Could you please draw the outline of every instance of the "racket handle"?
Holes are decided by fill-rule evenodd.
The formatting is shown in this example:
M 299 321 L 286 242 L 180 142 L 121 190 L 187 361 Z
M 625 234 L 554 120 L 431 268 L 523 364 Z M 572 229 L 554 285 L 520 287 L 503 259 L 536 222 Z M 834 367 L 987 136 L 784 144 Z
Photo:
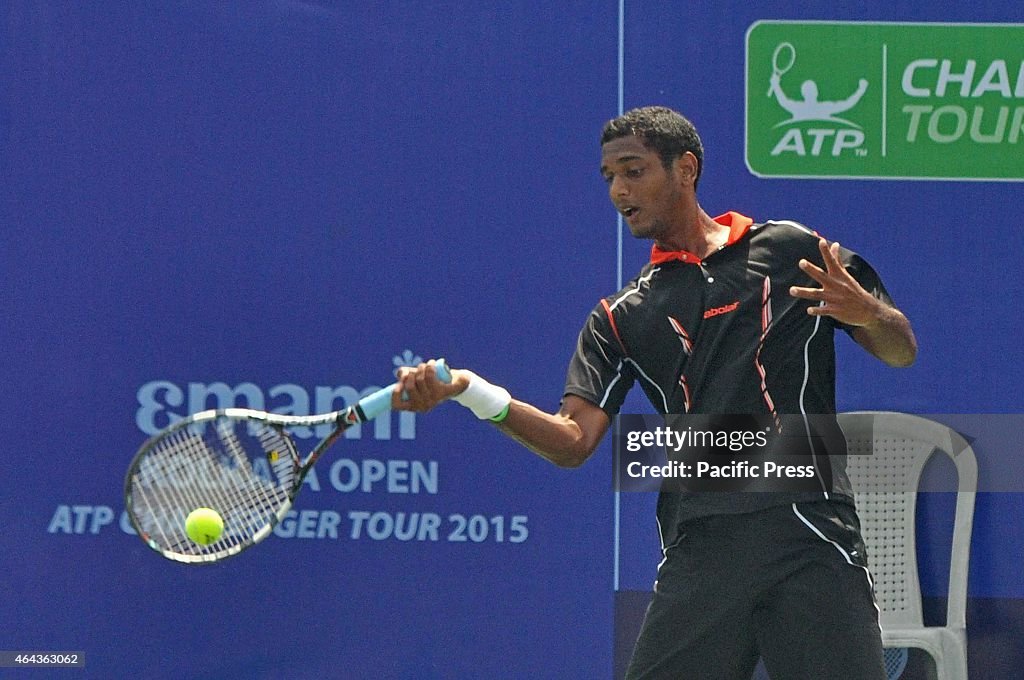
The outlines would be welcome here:
M 444 358 L 440 358 L 435 363 L 435 371 L 439 380 L 444 383 L 452 383 L 452 377 L 449 368 L 448 368 Z
M 366 420 L 371 420 L 391 408 L 391 396 L 397 383 L 393 383 L 389 386 L 370 394 L 359 401 L 358 405 Z M 435 361 L 435 369 L 438 379 L 445 383 L 450 383 L 453 378 L 443 358 Z M 403 400 L 407 399 L 407 395 L 403 395 Z

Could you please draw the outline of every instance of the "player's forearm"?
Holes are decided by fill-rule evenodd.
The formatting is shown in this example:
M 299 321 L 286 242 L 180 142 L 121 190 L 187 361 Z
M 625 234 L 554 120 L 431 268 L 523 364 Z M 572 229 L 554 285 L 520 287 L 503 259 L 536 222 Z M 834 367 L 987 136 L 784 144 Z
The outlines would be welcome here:
M 505 434 L 540 456 L 560 467 L 572 468 L 582 465 L 593 452 L 600 440 L 600 436 L 589 435 L 580 424 L 563 412 L 555 414 L 547 413 L 525 402 L 513 400 L 510 406 L 508 416 L 496 426 Z
M 398 410 L 426 412 L 449 398 L 468 409 L 479 419 L 493 422 L 501 431 L 552 463 L 564 467 L 578 467 L 592 454 L 609 426 L 609 416 L 598 406 L 578 396 L 566 395 L 558 414 L 547 413 L 527 403 L 513 399 L 505 388 L 491 383 L 467 369 L 450 369 L 450 381 L 439 380 L 433 362 L 401 368 L 392 396 L 391 408 Z
M 910 322 L 899 310 L 881 303 L 875 320 L 854 330 L 853 337 L 862 347 L 887 364 L 894 367 L 907 367 L 914 363 L 917 353 L 917 343 Z

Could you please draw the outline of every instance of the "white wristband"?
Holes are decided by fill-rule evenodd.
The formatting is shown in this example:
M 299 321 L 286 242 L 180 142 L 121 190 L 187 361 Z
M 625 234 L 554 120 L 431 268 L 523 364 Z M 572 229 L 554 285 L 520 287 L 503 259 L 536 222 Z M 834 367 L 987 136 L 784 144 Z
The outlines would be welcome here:
M 480 419 L 494 419 L 503 413 L 511 402 L 511 395 L 506 389 L 492 384 L 470 371 L 464 371 L 470 375 L 469 385 L 464 391 L 451 398 L 456 402 L 469 409 Z

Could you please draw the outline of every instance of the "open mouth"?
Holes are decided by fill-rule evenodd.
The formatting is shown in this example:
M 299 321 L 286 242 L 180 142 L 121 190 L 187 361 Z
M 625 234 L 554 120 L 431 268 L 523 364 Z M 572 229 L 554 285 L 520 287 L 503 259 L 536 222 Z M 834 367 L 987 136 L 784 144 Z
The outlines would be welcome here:
M 635 215 L 639 210 L 638 208 L 634 207 L 625 207 L 620 209 L 620 212 L 624 217 L 629 218 Z

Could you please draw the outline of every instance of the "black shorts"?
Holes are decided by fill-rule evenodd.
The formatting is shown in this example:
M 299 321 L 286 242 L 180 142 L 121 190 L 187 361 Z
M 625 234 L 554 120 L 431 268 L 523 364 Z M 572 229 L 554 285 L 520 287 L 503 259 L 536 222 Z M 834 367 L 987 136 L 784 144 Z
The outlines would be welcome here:
M 675 680 L 749 680 L 760 656 L 773 680 L 882 680 L 886 679 L 877 609 L 856 513 L 850 505 L 822 501 L 784 505 L 752 513 L 706 517 L 684 523 L 678 541 L 667 549 L 627 674 L 627 680 L 671 678 Z

